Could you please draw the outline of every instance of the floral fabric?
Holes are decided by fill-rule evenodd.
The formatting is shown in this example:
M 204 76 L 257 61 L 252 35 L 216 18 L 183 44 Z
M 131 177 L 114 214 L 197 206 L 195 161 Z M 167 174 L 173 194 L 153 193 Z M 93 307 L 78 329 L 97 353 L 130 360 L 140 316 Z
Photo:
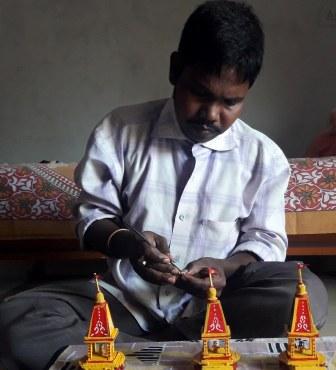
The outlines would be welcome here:
M 72 212 L 73 205 L 79 195 L 80 191 L 75 185 L 73 181 L 58 173 L 44 164 L 8 165 L 4 164 L 0 166 L 0 219 L 23 220 L 27 219 L 34 220 L 69 220 L 73 219 Z
M 324 157 L 322 158 L 302 158 L 289 160 L 291 168 L 291 175 L 288 187 L 285 196 L 285 208 L 286 212 L 321 211 L 325 211 L 336 210 L 336 157 Z
M 73 220 L 72 208 L 80 193 L 80 190 L 72 180 L 60 174 L 46 164 L 35 164 L 13 165 L 1 164 L 0 169 L 0 219 L 23 220 Z M 285 212 L 324 211 L 336 210 L 336 157 L 325 157 L 323 158 L 304 158 L 290 159 L 291 175 L 288 187 L 285 196 Z

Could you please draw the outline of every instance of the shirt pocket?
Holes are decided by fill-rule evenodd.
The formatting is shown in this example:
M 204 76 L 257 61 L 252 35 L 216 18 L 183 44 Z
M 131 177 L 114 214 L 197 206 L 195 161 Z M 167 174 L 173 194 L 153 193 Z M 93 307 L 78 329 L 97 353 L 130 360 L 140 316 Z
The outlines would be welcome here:
M 203 230 L 203 239 L 208 248 L 221 248 L 229 252 L 235 245 L 237 241 L 239 234 L 239 224 L 240 226 L 239 218 L 229 221 L 221 221 L 205 219 L 201 221 Z

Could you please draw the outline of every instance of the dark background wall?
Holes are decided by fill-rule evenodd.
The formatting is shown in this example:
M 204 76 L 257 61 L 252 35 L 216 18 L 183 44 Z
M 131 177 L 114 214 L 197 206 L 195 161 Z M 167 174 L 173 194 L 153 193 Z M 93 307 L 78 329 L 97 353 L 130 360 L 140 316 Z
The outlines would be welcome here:
M 102 116 L 116 106 L 169 96 L 172 88 L 167 81 L 170 52 L 175 50 L 184 21 L 189 14 L 201 1 L 193 0 L 0 0 L 0 161 L 9 163 L 48 160 L 77 161 L 81 157 L 89 133 Z M 336 70 L 336 0 L 250 0 L 263 23 L 266 35 L 266 54 L 263 72 L 248 96 L 243 117 L 249 124 L 263 131 L 276 141 L 289 157 L 302 156 L 313 135 L 327 124 L 328 113 L 336 104 L 335 88 Z

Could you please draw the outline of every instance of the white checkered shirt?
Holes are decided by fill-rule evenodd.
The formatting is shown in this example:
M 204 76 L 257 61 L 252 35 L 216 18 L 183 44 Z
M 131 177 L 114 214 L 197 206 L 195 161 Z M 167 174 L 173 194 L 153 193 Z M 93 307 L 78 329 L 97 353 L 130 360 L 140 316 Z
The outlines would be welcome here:
M 76 171 L 76 183 L 83 189 L 79 209 L 78 234 L 81 239 L 89 225 L 98 219 L 119 217 L 139 231 L 150 230 L 165 237 L 177 265 L 182 268 L 188 263 L 201 257 L 224 258 L 240 251 L 251 251 L 265 261 L 281 261 L 285 259 L 287 240 L 285 231 L 284 196 L 289 177 L 289 168 L 287 160 L 277 145 L 263 134 L 253 129 L 239 119 L 225 132 L 208 142 L 199 144 L 190 143 L 182 133 L 176 120 L 173 99 L 168 99 L 131 106 L 118 108 L 108 115 L 95 129 L 89 140 L 85 154 Z M 109 261 L 113 284 L 103 283 L 106 288 L 128 308 L 145 330 L 149 330 L 157 318 L 172 321 L 184 312 L 190 312 L 195 300 L 188 294 L 172 286 L 157 286 L 143 280 L 133 269 L 128 259 Z M 132 298 L 132 303 L 123 295 L 127 291 Z

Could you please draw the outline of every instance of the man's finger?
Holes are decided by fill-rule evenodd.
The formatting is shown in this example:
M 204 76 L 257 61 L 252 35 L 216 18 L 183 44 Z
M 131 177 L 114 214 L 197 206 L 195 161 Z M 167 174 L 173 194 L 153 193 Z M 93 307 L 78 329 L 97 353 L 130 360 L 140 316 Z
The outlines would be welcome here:
M 168 255 L 163 253 L 159 250 L 158 249 L 151 246 L 147 246 L 146 248 L 145 246 L 144 259 L 148 261 L 159 262 L 163 263 L 168 264 L 170 263 L 170 259 Z
M 156 236 L 155 239 L 155 244 L 157 249 L 162 253 L 169 256 L 170 254 L 169 246 L 168 245 L 165 238 L 160 237 Z
M 210 284 L 209 278 L 200 278 L 190 274 L 190 273 L 187 272 L 181 276 L 181 281 L 185 282 L 184 283 L 194 287 L 203 291 L 207 290 L 209 288 Z
M 177 281 L 175 285 L 179 288 L 193 295 L 197 296 L 201 298 L 206 298 L 209 285 L 210 284 L 207 284 L 203 281 L 199 281 L 202 279 L 198 279 L 194 277 L 186 276 L 188 274 L 184 274 L 186 275 L 180 277 Z
M 175 284 L 177 277 L 173 275 L 170 273 L 165 273 L 158 271 L 153 268 L 149 267 L 146 267 L 146 269 L 143 269 L 142 276 L 144 279 L 150 282 L 157 284 Z
M 146 261 L 146 265 L 151 268 L 157 271 L 164 273 L 169 273 L 175 275 L 179 275 L 180 273 L 180 272 L 177 268 L 170 264 L 166 263 L 157 263 L 149 261 Z

